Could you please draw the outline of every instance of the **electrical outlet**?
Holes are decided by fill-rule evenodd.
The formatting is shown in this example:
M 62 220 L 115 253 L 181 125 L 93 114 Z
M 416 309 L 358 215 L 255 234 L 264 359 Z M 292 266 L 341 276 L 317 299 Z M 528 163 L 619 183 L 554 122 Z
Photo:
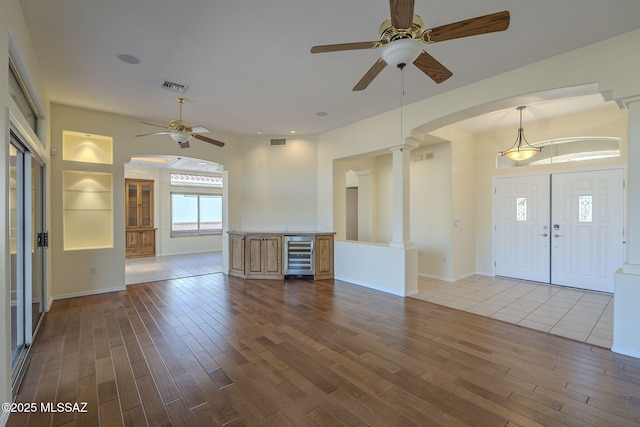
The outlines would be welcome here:
M 95 275 L 97 271 L 96 267 L 90 267 L 90 273 L 91 275 Z
M 375 263 L 371 263 L 370 265 L 370 269 L 371 271 L 375 271 Z

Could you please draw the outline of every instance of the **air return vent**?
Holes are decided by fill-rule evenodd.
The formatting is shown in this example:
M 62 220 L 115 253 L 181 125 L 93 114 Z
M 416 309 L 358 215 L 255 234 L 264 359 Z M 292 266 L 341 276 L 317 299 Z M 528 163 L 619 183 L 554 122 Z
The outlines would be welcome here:
M 272 146 L 276 146 L 280 145 L 281 146 L 286 145 L 286 139 L 282 138 L 283 139 L 271 139 L 271 144 Z
M 188 86 L 172 82 L 166 81 L 164 81 L 161 86 L 163 89 L 170 90 L 175 92 L 184 93 L 188 88 Z

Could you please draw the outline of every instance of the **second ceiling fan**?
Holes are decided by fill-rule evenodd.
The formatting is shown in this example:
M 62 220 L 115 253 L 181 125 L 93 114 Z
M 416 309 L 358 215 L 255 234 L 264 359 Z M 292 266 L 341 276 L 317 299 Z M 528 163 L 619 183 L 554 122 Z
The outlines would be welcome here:
M 423 43 L 429 44 L 459 38 L 507 30 L 511 17 L 508 11 L 504 11 L 477 17 L 429 29 L 423 30 L 424 23 L 421 17 L 414 13 L 415 0 L 390 0 L 390 18 L 384 21 L 380 27 L 378 41 L 357 42 L 315 46 L 311 48 L 311 53 L 320 53 L 364 49 L 382 48 L 381 56 L 356 85 L 352 90 L 357 91 L 365 89 L 387 65 L 392 65 L 402 68 L 410 61 L 437 83 L 441 83 L 451 77 L 452 72 L 421 48 Z

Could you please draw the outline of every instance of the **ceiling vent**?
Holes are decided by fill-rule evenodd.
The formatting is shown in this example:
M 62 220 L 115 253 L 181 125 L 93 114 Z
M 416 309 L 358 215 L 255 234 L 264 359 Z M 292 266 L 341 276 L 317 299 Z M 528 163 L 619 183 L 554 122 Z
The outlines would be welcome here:
M 188 86 L 180 84 L 167 81 L 164 81 L 161 86 L 164 89 L 169 90 L 180 93 L 184 93 L 188 88 Z
M 271 139 L 271 145 L 274 146 L 281 146 L 286 145 L 286 139 L 282 138 L 283 139 Z

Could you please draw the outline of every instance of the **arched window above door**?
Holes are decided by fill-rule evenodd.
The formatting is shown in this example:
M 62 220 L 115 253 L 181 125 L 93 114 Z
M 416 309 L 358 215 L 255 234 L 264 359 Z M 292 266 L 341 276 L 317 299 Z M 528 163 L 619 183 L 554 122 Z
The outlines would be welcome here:
M 536 165 L 553 164 L 571 162 L 576 162 L 608 158 L 620 156 L 621 138 L 617 137 L 596 136 L 582 137 L 561 138 L 539 142 L 531 145 L 538 147 L 542 147 L 542 151 L 529 159 L 521 161 L 513 161 L 505 156 L 497 155 L 496 169 L 503 169 Z

